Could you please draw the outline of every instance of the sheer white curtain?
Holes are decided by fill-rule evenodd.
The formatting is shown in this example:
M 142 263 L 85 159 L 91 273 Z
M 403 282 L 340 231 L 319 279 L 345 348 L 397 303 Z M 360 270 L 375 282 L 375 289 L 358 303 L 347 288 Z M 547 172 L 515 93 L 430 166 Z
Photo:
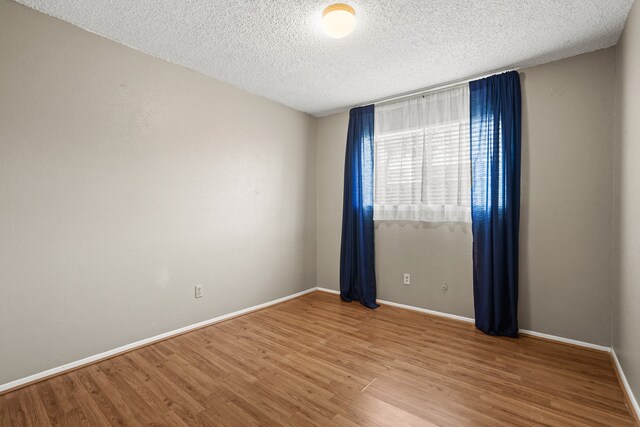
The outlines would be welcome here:
M 375 165 L 374 220 L 401 220 L 435 222 L 471 222 L 470 205 L 470 147 L 469 124 L 470 117 L 468 84 L 465 84 L 377 106 L 375 110 Z

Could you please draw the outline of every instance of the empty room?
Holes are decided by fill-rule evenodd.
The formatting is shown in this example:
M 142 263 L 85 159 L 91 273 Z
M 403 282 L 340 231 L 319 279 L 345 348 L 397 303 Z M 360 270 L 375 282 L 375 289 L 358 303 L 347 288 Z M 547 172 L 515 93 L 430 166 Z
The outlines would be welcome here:
M 640 3 L 633 0 L 428 0 L 424 1 L 212 0 L 0 0 L 0 426 L 640 426 Z

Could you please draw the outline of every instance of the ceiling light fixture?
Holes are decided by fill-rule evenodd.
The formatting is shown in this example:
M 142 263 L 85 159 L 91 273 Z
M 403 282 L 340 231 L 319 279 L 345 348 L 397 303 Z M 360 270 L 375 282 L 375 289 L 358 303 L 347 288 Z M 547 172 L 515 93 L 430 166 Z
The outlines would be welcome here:
M 342 38 L 350 34 L 354 29 L 356 24 L 355 9 L 347 4 L 337 3 L 326 7 L 323 12 L 323 23 L 324 31 L 330 36 L 334 38 Z

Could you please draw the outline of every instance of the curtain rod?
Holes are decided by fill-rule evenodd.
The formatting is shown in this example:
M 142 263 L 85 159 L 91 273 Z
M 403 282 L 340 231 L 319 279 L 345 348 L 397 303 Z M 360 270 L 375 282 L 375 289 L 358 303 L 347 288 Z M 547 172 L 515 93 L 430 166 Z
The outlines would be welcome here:
M 373 104 L 375 105 L 384 104 L 390 102 L 413 97 L 459 85 L 480 79 L 492 76 L 492 75 L 504 73 L 512 71 L 517 71 L 521 68 L 517 67 L 518 68 L 513 68 L 497 70 L 484 74 L 474 75 L 474 76 L 462 79 L 450 81 L 445 83 L 431 86 L 421 89 L 417 91 L 407 92 L 399 95 L 395 95 L 390 97 L 382 98 L 369 102 L 357 105 L 357 107 L 360 107 Z

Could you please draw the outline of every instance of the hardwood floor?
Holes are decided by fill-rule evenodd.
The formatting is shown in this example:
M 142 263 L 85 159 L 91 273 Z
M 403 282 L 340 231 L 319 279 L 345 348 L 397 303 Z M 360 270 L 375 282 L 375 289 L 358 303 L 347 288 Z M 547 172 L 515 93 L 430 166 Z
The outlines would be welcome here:
M 318 292 L 145 347 L 0 396 L 0 426 L 39 425 L 170 425 L 174 426 L 323 425 L 361 426 L 366 425 L 452 425 L 525 425 L 634 425 L 608 354 L 528 337 L 513 340 L 486 336 L 465 323 L 386 306 L 371 312 L 358 304 L 341 303 L 336 295 Z

